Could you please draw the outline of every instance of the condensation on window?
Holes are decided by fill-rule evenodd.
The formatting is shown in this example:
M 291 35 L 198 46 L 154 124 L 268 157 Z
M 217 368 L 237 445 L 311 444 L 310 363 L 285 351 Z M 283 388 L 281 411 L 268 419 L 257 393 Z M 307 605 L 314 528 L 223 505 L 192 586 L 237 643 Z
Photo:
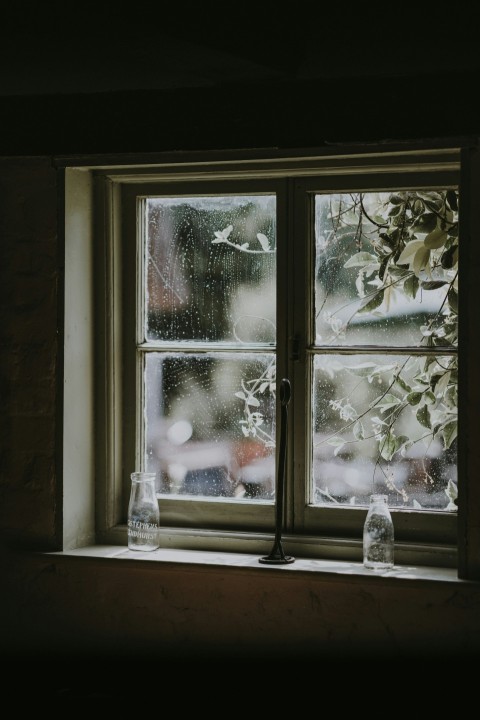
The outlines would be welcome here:
M 275 355 L 271 353 L 169 353 L 153 352 L 145 357 L 145 425 L 146 439 L 145 454 L 147 471 L 157 473 L 159 493 L 169 495 L 238 498 L 248 500 L 273 500 L 275 487 Z
M 145 399 L 145 454 L 147 470 L 157 472 L 159 493 L 172 495 L 274 500 L 275 428 L 276 262 L 276 196 L 258 194 L 190 197 L 147 198 L 146 202 L 145 275 L 145 338 L 149 343 L 173 346 L 177 351 L 148 353 L 145 359 L 144 389 Z M 178 351 L 178 346 L 193 343 L 206 345 L 204 352 Z M 228 344 L 231 352 L 221 352 Z
M 242 343 L 276 343 L 276 197 L 270 195 L 174 198 L 149 198 L 146 202 L 146 297 L 145 340 L 150 341 L 186 341 Z

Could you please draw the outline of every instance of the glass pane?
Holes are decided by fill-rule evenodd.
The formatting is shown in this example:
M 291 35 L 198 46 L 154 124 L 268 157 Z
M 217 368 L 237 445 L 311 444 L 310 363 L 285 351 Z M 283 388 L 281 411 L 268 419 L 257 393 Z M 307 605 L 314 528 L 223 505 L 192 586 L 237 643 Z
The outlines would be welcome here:
M 145 371 L 146 423 L 146 471 L 158 473 L 160 493 L 249 499 L 258 498 L 274 499 L 275 453 L 275 355 L 246 353 L 237 354 L 217 353 L 193 354 L 156 352 L 147 354 Z
M 275 304 L 276 248 L 276 196 L 255 195 L 178 198 L 151 198 L 146 201 L 147 229 L 146 247 L 147 284 L 146 339 L 150 341 L 196 341 L 248 343 L 274 343 L 276 319 Z
M 333 503 L 368 505 L 368 495 L 375 493 L 387 493 L 390 506 L 420 509 L 456 511 L 457 481 L 457 357 L 345 355 L 317 355 L 314 359 L 313 418 L 313 467 L 314 497 L 317 504 Z
M 316 250 L 315 291 L 316 345 L 373 344 L 403 346 L 455 345 L 457 339 L 458 247 L 458 193 L 453 190 L 436 191 L 409 190 L 394 192 L 317 195 L 315 199 L 315 246 Z

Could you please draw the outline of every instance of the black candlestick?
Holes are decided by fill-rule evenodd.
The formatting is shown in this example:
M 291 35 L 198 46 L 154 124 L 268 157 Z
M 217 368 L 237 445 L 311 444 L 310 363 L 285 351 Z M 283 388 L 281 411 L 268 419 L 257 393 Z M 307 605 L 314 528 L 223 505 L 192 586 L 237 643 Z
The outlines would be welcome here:
M 280 439 L 277 479 L 275 496 L 276 510 L 276 517 L 275 538 L 272 550 L 268 556 L 259 558 L 259 562 L 265 564 L 286 564 L 294 562 L 294 557 L 284 555 L 281 538 L 282 534 L 283 517 L 285 466 L 286 466 L 287 420 L 287 408 L 291 395 L 290 383 L 288 379 L 282 379 L 280 386 L 281 416 Z

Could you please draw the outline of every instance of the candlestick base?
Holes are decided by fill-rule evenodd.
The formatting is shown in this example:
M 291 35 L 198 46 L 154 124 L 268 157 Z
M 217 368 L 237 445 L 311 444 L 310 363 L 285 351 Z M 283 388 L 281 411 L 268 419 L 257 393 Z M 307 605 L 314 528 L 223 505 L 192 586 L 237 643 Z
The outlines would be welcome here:
M 274 547 L 269 555 L 259 558 L 259 562 L 263 564 L 289 564 L 294 562 L 295 558 L 291 556 L 286 556 L 283 551 L 281 544 Z

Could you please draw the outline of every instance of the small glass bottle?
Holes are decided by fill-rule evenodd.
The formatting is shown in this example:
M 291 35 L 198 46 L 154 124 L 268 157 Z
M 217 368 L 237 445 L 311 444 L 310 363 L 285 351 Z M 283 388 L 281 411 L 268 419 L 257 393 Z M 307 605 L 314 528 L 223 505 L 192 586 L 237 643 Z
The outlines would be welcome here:
M 394 530 L 392 518 L 387 503 L 387 496 L 382 494 L 374 494 L 370 496 L 370 504 L 364 525 L 363 534 L 363 563 L 366 568 L 376 570 L 384 570 L 393 568 L 394 564 Z
M 131 474 L 131 491 L 128 509 L 128 548 L 132 550 L 151 551 L 159 548 L 159 534 L 160 516 L 155 484 L 155 473 L 135 472 Z

